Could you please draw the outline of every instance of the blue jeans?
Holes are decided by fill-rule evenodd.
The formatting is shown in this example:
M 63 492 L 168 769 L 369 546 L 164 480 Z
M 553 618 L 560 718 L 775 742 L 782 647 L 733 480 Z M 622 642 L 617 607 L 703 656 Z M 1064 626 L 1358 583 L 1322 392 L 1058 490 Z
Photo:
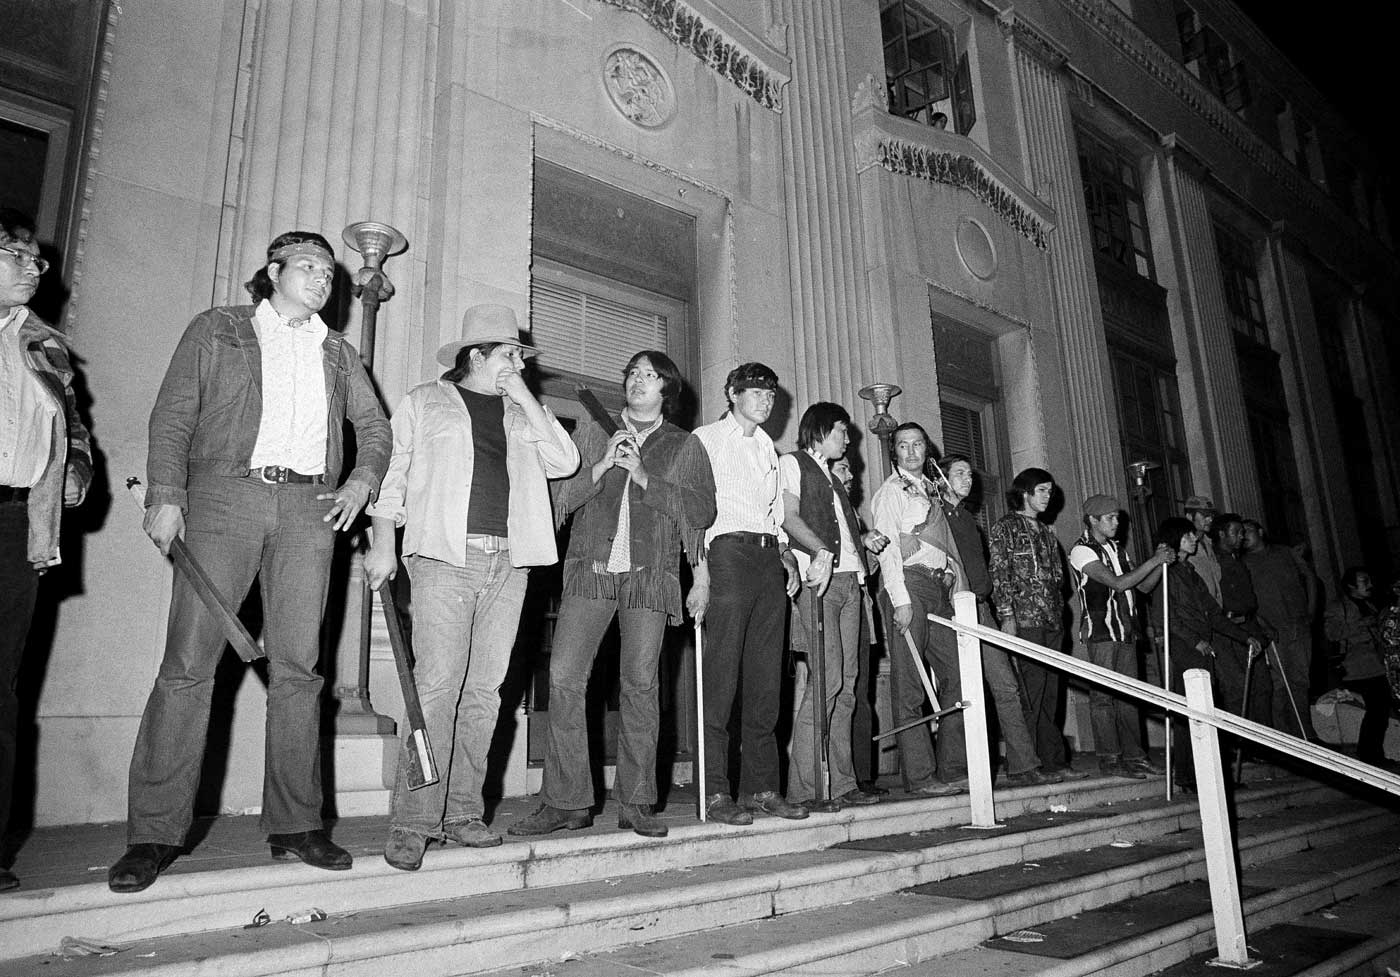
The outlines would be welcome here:
M 268 833 L 294 833 L 322 828 L 323 797 L 320 768 L 320 633 L 335 533 L 324 517 L 331 503 L 315 498 L 327 488 L 316 484 L 267 484 L 257 478 L 205 475 L 189 479 L 185 542 L 219 591 L 236 607 L 258 577 L 265 619 L 263 634 L 269 677 L 266 718 L 264 786 L 260 829 Z M 215 669 L 225 647 L 224 633 L 181 571 L 174 574 L 165 654 L 141 721 L 129 773 L 128 843 L 184 844 L 203 763 Z
M 951 617 L 951 606 L 943 586 L 924 573 L 906 570 L 905 581 L 913 610 L 908 633 L 919 650 L 922 661 L 933 669 L 940 706 L 947 707 L 962 698 L 961 679 L 954 632 L 928 621 L 927 614 Z M 967 777 L 965 726 L 960 710 L 940 718 L 935 742 L 930 740 L 930 725 L 913 726 L 898 735 L 900 759 L 908 783 L 915 788 L 927 786 L 937 779 L 949 784 Z M 892 671 L 897 671 L 898 696 L 892 703 L 892 718 L 896 727 L 910 723 L 925 713 L 926 692 L 909 649 L 908 639 L 893 625 L 893 608 L 886 593 L 881 594 Z
M 823 598 L 824 650 L 823 656 L 828 738 L 829 793 L 823 792 L 828 798 L 840 796 L 856 788 L 852 749 L 852 719 L 861 646 L 860 631 L 863 594 L 854 572 L 835 573 Z M 797 597 L 797 617 L 804 632 L 808 665 L 808 687 L 794 722 L 793 743 L 788 772 L 788 798 L 797 803 L 814 798 L 814 730 L 817 653 L 815 597 L 805 588 Z
M 620 678 L 621 689 L 614 796 L 623 804 L 650 805 L 657 800 L 656 777 L 657 738 L 659 733 L 658 664 L 668 615 L 663 611 L 627 606 L 631 588 L 630 574 L 622 574 L 615 599 L 598 599 L 566 595 L 559 611 L 551 655 L 548 732 L 541 800 L 557 809 L 576 810 L 593 807 L 595 800 L 590 762 L 586 710 L 586 691 L 598 647 L 614 616 L 618 617 L 621 637 Z
M 1100 761 L 1129 760 L 1143 759 L 1146 755 L 1142 739 L 1139 711 L 1134 702 L 1093 683 L 1089 693 L 1092 731 L 1094 736 L 1096 753 Z M 1134 679 L 1138 678 L 1136 646 L 1131 642 L 1095 641 L 1086 643 L 1089 662 Z
M 412 614 L 415 663 L 414 676 L 440 777 L 436 783 L 410 792 L 407 785 L 407 723 L 391 804 L 390 825 L 433 837 L 441 837 L 443 826 L 483 817 L 482 789 L 487 769 L 487 753 L 499 717 L 500 693 L 516 636 L 529 570 L 511 566 L 508 548 L 490 554 L 468 546 L 465 568 L 414 555 L 405 560 L 412 583 Z

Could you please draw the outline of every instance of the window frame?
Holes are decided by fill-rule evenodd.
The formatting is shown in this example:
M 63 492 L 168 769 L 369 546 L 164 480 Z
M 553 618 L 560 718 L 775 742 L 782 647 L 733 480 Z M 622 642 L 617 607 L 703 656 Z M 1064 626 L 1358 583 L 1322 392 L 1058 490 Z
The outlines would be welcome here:
M 932 127 L 934 114 L 941 112 L 948 117 L 949 128 L 965 137 L 970 133 L 977 119 L 969 56 L 965 47 L 959 45 L 955 28 L 917 0 L 880 0 L 879 17 L 890 113 Z M 926 84 L 922 99 L 911 99 L 909 79 L 921 74 L 926 75 L 937 67 L 942 79 L 940 94 L 933 98 Z M 930 37 L 938 38 L 939 57 L 916 63 L 911 54 L 911 44 Z M 892 70 L 891 51 L 898 52 L 900 71 Z M 921 21 L 925 26 L 911 34 L 910 23 Z M 885 31 L 898 19 L 898 34 L 890 34 Z
M 1112 262 L 1149 281 L 1156 282 L 1150 229 L 1148 221 L 1140 159 L 1112 141 L 1080 125 L 1076 132 L 1076 149 L 1093 250 Z

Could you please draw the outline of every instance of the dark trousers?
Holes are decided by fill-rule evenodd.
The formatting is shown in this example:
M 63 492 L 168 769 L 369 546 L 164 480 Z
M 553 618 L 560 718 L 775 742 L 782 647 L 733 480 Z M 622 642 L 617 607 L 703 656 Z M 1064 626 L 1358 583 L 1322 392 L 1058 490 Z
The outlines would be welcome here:
M 1061 674 L 1056 670 L 1023 658 L 1018 662 L 1026 704 L 1026 722 L 1043 768 L 1049 770 L 1065 767 L 1068 762 L 1065 749 L 1063 732 L 1058 721 L 1058 713 L 1062 682 Z M 1019 627 L 1017 633 L 1019 637 L 1057 652 L 1062 651 L 1063 635 L 1060 629 Z
M 321 828 L 320 709 L 319 639 L 335 532 L 323 519 L 330 505 L 315 498 L 327 488 L 313 484 L 266 484 L 255 478 L 196 476 L 190 480 L 185 541 L 218 590 L 233 604 L 241 603 L 256 576 L 260 583 L 265 622 L 263 637 L 268 663 L 265 761 L 261 829 L 268 833 L 293 833 Z M 128 843 L 182 844 L 191 822 L 205 748 L 215 670 L 225 646 L 223 631 L 181 572 L 175 572 L 165 653 L 139 728 L 129 774 Z
M 1203 669 L 1211 674 L 1213 696 L 1218 699 L 1220 694 L 1216 677 L 1214 657 L 1201 654 L 1193 645 L 1173 639 L 1171 643 L 1170 691 L 1185 695 L 1184 674 L 1189 669 Z M 1196 776 L 1191 743 L 1190 722 L 1182 715 L 1171 716 L 1173 757 L 1173 777 L 1178 785 L 1189 788 L 1196 787 Z M 1229 780 L 1230 772 L 1226 766 L 1226 779 Z
M 951 617 L 951 606 L 943 586 L 927 574 L 906 569 L 905 582 L 913 609 L 907 638 L 893 624 L 893 608 L 886 594 L 881 595 L 891 667 L 897 674 L 898 697 L 892 697 L 892 720 L 896 727 L 912 722 L 925 713 L 926 693 L 909 648 L 909 637 L 919 651 L 922 661 L 933 669 L 940 705 L 947 707 L 962 697 L 955 632 L 927 620 L 928 613 Z M 913 789 L 926 786 L 936 779 L 950 783 L 967 777 L 965 730 L 962 712 L 954 712 L 940 719 L 935 742 L 930 739 L 930 725 L 917 725 L 898 734 L 900 761 L 907 781 Z
M 872 643 L 872 627 L 868 600 L 862 597 L 861 624 L 858 642 L 858 670 L 855 685 L 855 699 L 852 720 L 853 766 L 858 784 L 867 784 L 877 779 L 878 774 L 872 737 L 875 733 L 873 688 L 879 660 Z
M 1389 685 L 1384 675 L 1370 678 L 1343 681 L 1344 687 L 1357 693 L 1363 698 L 1365 709 L 1358 735 L 1357 756 L 1363 762 L 1378 765 L 1384 764 L 1387 759 L 1384 747 L 1385 736 L 1388 728 L 1391 709 L 1391 698 Z
M 17 686 L 21 662 L 35 606 L 39 578 L 28 558 L 28 525 L 27 502 L 0 503 L 0 842 L 7 828 L 12 800 L 18 736 L 18 709 Z
M 776 550 L 721 537 L 709 547 L 710 601 L 706 612 L 702 675 L 704 683 L 705 795 L 728 794 L 729 721 L 742 679 L 740 795 L 779 790 L 779 765 L 775 731 L 778 717 L 787 598 L 783 566 Z
M 1279 656 L 1269 655 L 1270 665 L 1274 667 L 1272 678 L 1272 708 L 1273 724 L 1279 731 L 1302 736 L 1313 742 L 1319 742 L 1311 720 L 1311 707 L 1308 693 L 1312 651 L 1312 631 L 1305 619 L 1286 623 L 1280 630 L 1275 640 Z M 1302 722 L 1302 729 L 1297 725 L 1300 717 Z M 1282 674 L 1277 670 L 1280 664 L 1282 668 Z
M 658 665 L 668 618 L 664 611 L 629 606 L 633 575 L 624 573 L 619 579 L 617 599 L 565 596 L 559 612 L 551 655 L 547 746 L 541 800 L 564 811 L 591 808 L 595 802 L 586 713 L 586 691 L 599 645 L 614 617 L 618 618 L 621 640 L 619 675 L 621 688 L 614 795 L 621 804 L 651 805 L 657 800 L 656 759 L 660 719 L 658 696 Z

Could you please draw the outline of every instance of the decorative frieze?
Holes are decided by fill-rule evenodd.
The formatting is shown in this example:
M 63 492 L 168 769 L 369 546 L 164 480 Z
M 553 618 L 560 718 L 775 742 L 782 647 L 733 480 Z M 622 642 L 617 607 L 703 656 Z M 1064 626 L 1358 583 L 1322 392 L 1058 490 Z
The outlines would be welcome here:
M 884 133 L 878 133 L 872 143 L 864 143 L 865 151 L 874 153 L 872 162 L 893 173 L 953 187 L 971 193 L 1006 223 L 1041 250 L 1047 250 L 1050 225 L 1022 202 L 1020 198 L 997 179 L 978 161 L 970 156 L 912 143 Z
M 599 0 L 604 3 L 639 15 L 652 27 L 679 46 L 689 51 L 709 68 L 726 79 L 759 104 L 776 112 L 782 112 L 782 91 L 789 79 L 773 72 L 717 27 L 707 22 L 698 12 L 679 0 Z

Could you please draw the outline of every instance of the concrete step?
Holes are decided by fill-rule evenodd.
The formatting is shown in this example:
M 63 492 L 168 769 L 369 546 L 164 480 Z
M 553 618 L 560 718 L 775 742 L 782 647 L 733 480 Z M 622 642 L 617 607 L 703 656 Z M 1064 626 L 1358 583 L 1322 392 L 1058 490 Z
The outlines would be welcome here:
M 1090 974 L 1124 977 L 1150 974 L 1213 947 L 1212 919 L 1208 912 L 1072 960 L 1056 960 L 988 948 L 984 941 L 1176 885 L 1204 874 L 1204 865 L 1177 864 L 1175 858 L 1158 856 L 1121 871 L 1099 873 L 979 900 L 938 896 L 936 885 L 799 912 L 603 953 L 576 955 L 564 961 L 498 968 L 489 977 L 523 977 L 547 972 L 555 977 L 601 977 L 626 973 L 670 977 L 783 975 L 789 977 L 880 975 L 884 977 L 1079 977 Z M 1245 901 L 1251 932 L 1351 899 L 1372 899 L 1377 889 L 1400 880 L 1400 831 L 1390 817 L 1371 820 L 1367 833 L 1347 832 L 1346 840 L 1314 848 L 1283 852 L 1277 838 L 1258 837 L 1245 852 L 1244 884 L 1269 889 Z M 1387 930 L 1392 913 L 1374 913 L 1375 936 L 1354 950 L 1368 961 L 1394 945 L 1394 932 Z M 1313 977 L 1363 971 L 1319 970 Z M 1352 958 L 1348 967 L 1362 966 L 1364 961 Z
M 299 892 L 331 918 L 302 926 L 275 925 L 251 930 L 236 928 L 279 893 L 251 890 L 243 880 L 245 899 L 235 923 L 194 937 L 188 923 L 167 919 L 148 923 L 185 935 L 112 936 L 129 947 L 120 955 L 70 970 L 75 973 L 359 974 L 412 972 L 417 975 L 478 973 L 513 962 L 556 959 L 580 952 L 660 939 L 887 894 L 957 875 L 1117 842 L 1174 837 L 1176 848 L 1155 871 L 1186 877 L 1201 870 L 1188 850 L 1199 843 L 1194 803 L 1143 798 L 1145 790 L 1161 790 L 1161 782 L 1114 782 L 1061 789 L 1027 789 L 999 794 L 1003 816 L 1020 811 L 1000 832 L 978 832 L 954 826 L 966 820 L 965 798 L 898 802 L 794 823 L 763 819 L 748 829 L 696 824 L 673 832 L 664 842 L 646 842 L 630 834 L 584 839 L 542 839 L 529 846 L 438 853 L 440 879 L 428 890 L 413 886 L 429 869 L 414 875 L 356 867 L 384 883 L 378 891 L 366 880 L 329 881 L 329 890 Z M 1377 814 L 1319 788 L 1287 781 L 1238 795 L 1242 830 L 1251 852 L 1282 852 L 1367 830 Z M 30 973 L 36 957 L 0 964 L 0 973 Z M 1087 893 L 1128 881 L 1081 883 Z M 361 904 L 337 905 L 329 897 L 359 897 Z M 71 924 L 64 932 L 91 936 L 93 932 Z M 404 885 L 411 885 L 389 898 L 382 889 Z M 328 876 L 304 868 L 320 883 Z
M 332 915 L 440 900 L 652 873 L 823 848 L 858 839 L 967 823 L 967 797 L 955 797 L 899 801 L 791 822 L 765 817 L 744 829 L 692 821 L 673 827 L 667 839 L 645 840 L 630 832 L 558 833 L 533 840 L 513 839 L 495 849 L 430 848 L 421 870 L 409 874 L 390 868 L 376 855 L 358 858 L 350 872 L 328 873 L 302 865 L 269 862 L 253 867 L 163 876 L 143 893 L 120 895 L 108 891 L 105 881 L 50 889 L 21 889 L 0 900 L 0 960 L 48 952 L 67 934 L 123 942 L 244 926 L 262 908 L 275 920 L 293 916 L 313 905 Z M 1142 802 L 1161 793 L 1163 782 L 1099 778 L 1068 784 L 998 791 L 998 810 L 1004 818 L 1054 808 L 1077 810 Z M 1300 789 L 1317 798 L 1321 791 L 1282 778 L 1259 791 L 1262 800 Z M 1192 807 L 1178 809 L 1187 818 Z

